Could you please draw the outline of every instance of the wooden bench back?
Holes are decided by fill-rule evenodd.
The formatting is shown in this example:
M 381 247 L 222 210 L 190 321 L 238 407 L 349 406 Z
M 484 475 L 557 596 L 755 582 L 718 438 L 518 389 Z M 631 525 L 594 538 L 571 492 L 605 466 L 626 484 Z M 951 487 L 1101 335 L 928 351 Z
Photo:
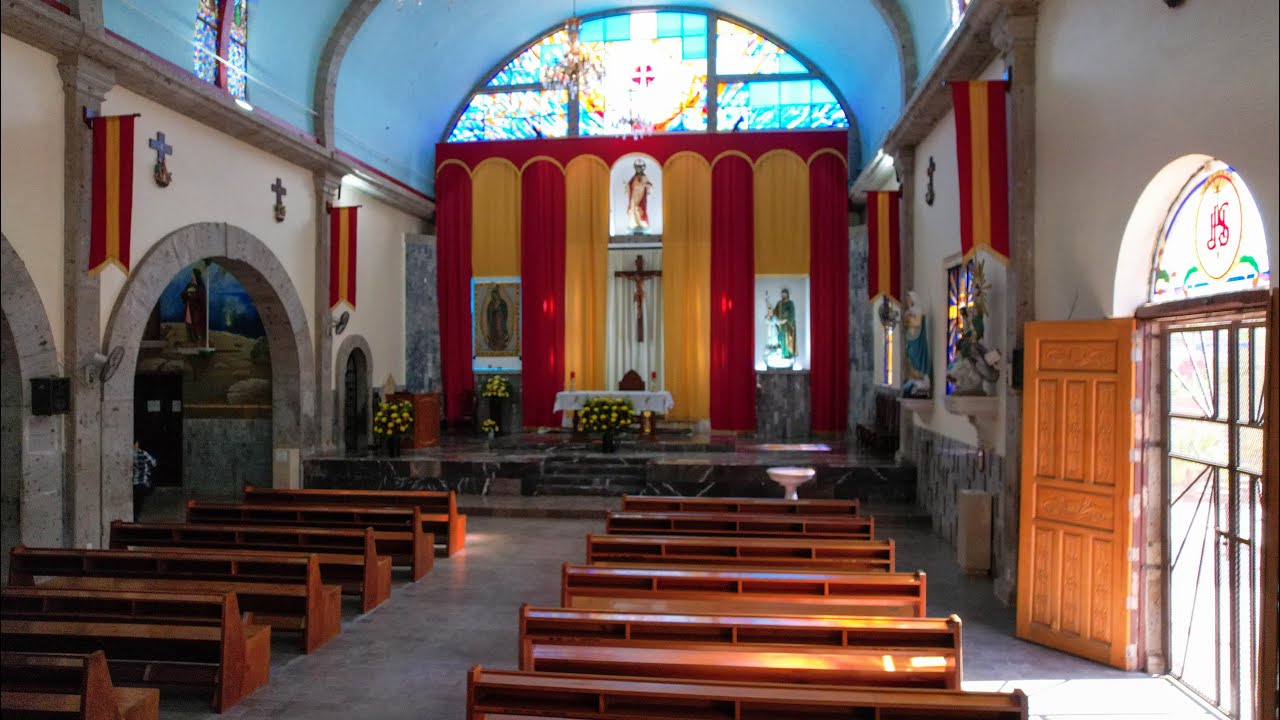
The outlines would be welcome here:
M 88 720 L 150 720 L 158 717 L 158 691 L 151 689 L 128 689 L 121 693 L 113 686 L 104 652 L 99 650 L 86 654 L 0 652 L 0 713 L 7 717 L 67 717 Z M 126 718 L 121 709 L 122 694 L 129 704 L 130 715 Z
M 895 546 L 893 540 L 834 540 L 830 539 L 710 536 L 614 535 L 587 534 L 586 562 L 590 564 L 702 564 L 719 567 L 731 566 L 788 567 L 799 569 L 824 569 L 869 572 L 874 571 L 894 572 L 895 566 Z
M 319 560 L 315 554 L 287 554 L 283 553 L 247 555 L 239 553 L 208 551 L 196 553 L 176 553 L 169 551 L 61 548 L 32 548 L 17 546 L 11 550 L 9 583 L 14 586 L 32 586 L 38 577 L 115 577 L 205 580 L 234 580 L 242 582 L 297 583 L 305 585 L 310 592 L 318 591 L 321 581 Z
M 902 617 L 926 617 L 926 579 L 923 570 L 912 573 L 861 573 L 830 571 L 806 571 L 777 568 L 759 569 L 717 569 L 639 565 L 616 567 L 563 564 L 561 606 L 571 608 L 666 613 L 736 612 L 758 614 L 868 615 Z
M 651 512 L 609 511 L 606 521 L 606 531 L 610 534 L 709 535 L 752 537 L 794 537 L 833 538 L 869 540 L 874 538 L 874 519 L 869 517 L 825 515 L 793 515 L 717 512 Z
M 185 520 L 189 523 L 220 525 L 280 525 L 292 527 L 371 527 L 376 530 L 407 531 L 412 528 L 416 516 L 421 523 L 421 510 L 414 506 L 399 507 L 391 506 L 361 506 L 345 507 L 338 505 L 242 503 L 199 500 L 188 500 Z
M 803 646 L 843 650 L 856 649 L 874 654 L 886 649 L 910 651 L 911 657 L 944 657 L 947 661 L 947 671 L 942 687 L 959 687 L 962 680 L 961 621 L 956 615 L 946 618 L 905 618 L 814 616 L 773 616 L 742 614 L 668 614 L 582 610 L 569 608 L 539 608 L 522 606 L 519 616 L 519 656 L 521 669 L 533 670 L 533 644 L 587 644 L 641 642 L 676 647 L 685 643 L 743 646 L 759 649 L 793 646 Z
M 757 514 L 810 515 L 840 515 L 859 516 L 860 504 L 858 499 L 809 499 L 789 500 L 778 498 L 697 497 L 623 495 L 620 509 L 625 511 L 648 512 L 732 512 Z
M 1026 695 L 1017 690 L 1011 693 L 970 692 L 951 690 L 809 686 L 788 684 L 703 681 L 672 679 L 660 682 L 644 679 L 567 674 L 487 670 L 477 666 L 468 675 L 467 720 L 485 720 L 501 717 L 588 717 L 600 720 L 630 720 L 641 717 L 654 718 L 945 718 L 949 720 L 1025 720 L 1028 711 Z

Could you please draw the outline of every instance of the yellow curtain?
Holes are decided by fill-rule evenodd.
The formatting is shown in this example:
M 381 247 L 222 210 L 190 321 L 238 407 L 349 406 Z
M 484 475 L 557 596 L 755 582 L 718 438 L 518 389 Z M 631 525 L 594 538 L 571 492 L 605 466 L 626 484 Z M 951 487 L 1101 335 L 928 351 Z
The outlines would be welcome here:
M 755 271 L 756 275 L 808 275 L 810 271 L 809 184 L 807 163 L 795 153 L 785 150 L 775 150 L 766 153 L 757 160 L 754 173 Z
M 709 418 L 710 351 L 711 177 L 710 164 L 700 155 L 683 151 L 674 155 L 664 165 L 663 211 L 664 215 L 663 246 L 664 368 L 665 384 L 676 402 L 670 416 L 674 419 L 695 420 Z
M 576 373 L 575 388 L 583 390 L 603 390 L 609 387 L 605 379 L 605 343 L 609 225 L 609 168 L 599 157 L 582 154 L 569 162 L 565 169 L 566 225 L 565 294 L 565 388 L 570 386 L 569 373 Z
M 520 276 L 520 175 L 518 170 L 508 159 L 490 158 L 480 163 L 472 172 L 472 264 L 474 277 Z

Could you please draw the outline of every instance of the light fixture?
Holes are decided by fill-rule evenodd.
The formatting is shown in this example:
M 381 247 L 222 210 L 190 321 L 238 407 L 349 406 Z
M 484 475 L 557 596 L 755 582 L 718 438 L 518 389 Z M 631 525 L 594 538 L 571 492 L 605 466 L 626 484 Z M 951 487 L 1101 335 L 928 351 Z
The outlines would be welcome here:
M 621 113 L 619 120 L 625 138 L 637 140 L 654 132 L 654 124 L 646 118 L 640 109 L 640 105 L 636 100 L 636 90 L 631 88 L 628 92 L 627 108 Z
M 574 15 L 565 22 L 565 30 L 568 36 L 563 56 L 556 63 L 544 66 L 542 73 L 542 84 L 546 89 L 566 90 L 571 93 L 587 91 L 604 81 L 604 63 L 602 57 L 593 44 L 581 42 L 579 38 L 581 20 Z
M 237 97 L 234 102 L 243 110 L 247 112 L 252 112 L 254 108 L 251 104 L 244 99 Z

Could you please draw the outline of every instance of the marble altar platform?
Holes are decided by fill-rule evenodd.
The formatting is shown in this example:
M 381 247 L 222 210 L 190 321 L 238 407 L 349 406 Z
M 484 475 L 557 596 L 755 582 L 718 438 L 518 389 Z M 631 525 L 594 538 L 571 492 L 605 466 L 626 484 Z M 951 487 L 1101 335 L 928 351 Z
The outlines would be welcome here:
M 500 436 L 487 447 L 483 436 L 444 436 L 439 447 L 407 451 L 399 458 L 371 455 L 352 457 L 335 455 L 310 458 L 303 462 L 304 486 L 318 488 L 454 490 L 463 495 L 520 496 L 616 496 L 624 494 L 771 497 L 781 495 L 778 486 L 766 476 L 766 468 L 780 466 L 815 467 L 816 477 L 800 489 L 800 497 L 845 498 L 897 503 L 915 502 L 915 468 L 886 458 L 865 455 L 839 441 L 817 439 L 804 442 L 771 443 L 733 434 L 660 434 L 656 441 L 641 441 L 635 434 L 622 435 L 617 453 L 602 453 L 599 439 L 589 442 L 575 441 L 571 433 L 556 431 Z

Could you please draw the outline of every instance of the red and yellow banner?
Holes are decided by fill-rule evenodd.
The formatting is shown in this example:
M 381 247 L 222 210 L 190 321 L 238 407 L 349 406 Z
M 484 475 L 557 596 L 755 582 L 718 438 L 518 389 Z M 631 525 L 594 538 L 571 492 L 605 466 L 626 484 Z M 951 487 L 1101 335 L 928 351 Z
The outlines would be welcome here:
M 1006 259 L 1009 253 L 1008 163 L 1006 109 L 1007 81 L 951 82 L 955 113 L 959 186 L 961 241 L 964 258 L 968 258 L 980 247 L 986 247 L 999 258 Z
M 343 301 L 354 309 L 356 305 L 357 220 L 358 205 L 350 207 L 330 207 L 330 263 L 329 300 L 331 310 Z
M 95 273 L 108 263 L 114 263 L 127 274 L 129 270 L 132 209 L 133 153 L 135 115 L 98 117 L 91 118 L 92 138 L 91 232 L 89 254 L 89 272 Z
M 868 293 L 871 301 L 885 295 L 896 304 L 901 302 L 900 244 L 899 215 L 900 191 L 869 191 L 867 196 L 868 260 Z

